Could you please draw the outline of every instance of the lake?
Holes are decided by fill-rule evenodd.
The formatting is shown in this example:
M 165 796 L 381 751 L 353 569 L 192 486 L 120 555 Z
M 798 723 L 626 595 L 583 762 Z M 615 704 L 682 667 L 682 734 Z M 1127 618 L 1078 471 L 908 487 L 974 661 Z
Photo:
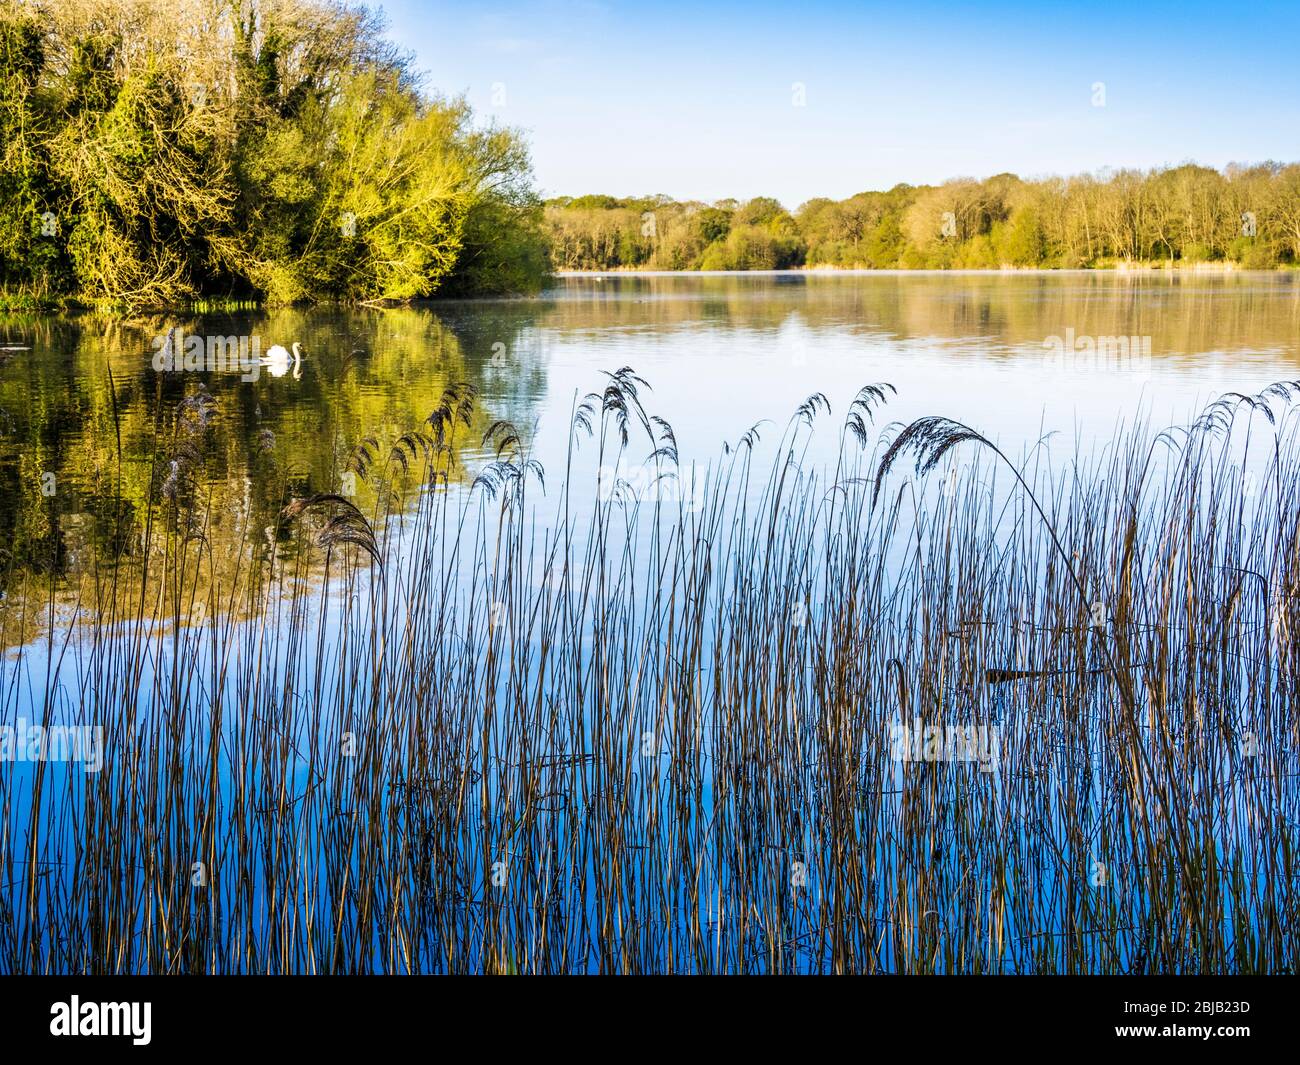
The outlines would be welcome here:
M 967 422 L 1015 452 L 1049 430 L 1104 443 L 1119 421 L 1143 411 L 1161 425 L 1185 421 L 1222 391 L 1252 392 L 1300 370 L 1300 279 L 1290 274 L 1105 273 L 795 273 L 772 275 L 610 275 L 564 277 L 539 300 L 445 304 L 419 309 L 290 311 L 198 317 L 161 316 L 124 322 L 90 317 L 10 320 L 0 327 L 0 343 L 33 348 L 6 354 L 0 373 L 0 530 L 19 545 L 31 535 L 21 507 L 46 471 L 56 474 L 65 515 L 93 511 L 102 489 L 91 470 L 115 449 L 109 370 L 115 387 L 125 468 L 138 471 L 151 446 L 154 421 L 201 381 L 217 400 L 214 417 L 222 446 L 205 470 L 212 492 L 243 499 L 268 521 L 283 500 L 259 495 L 271 462 L 303 491 L 336 487 L 349 449 L 368 434 L 387 442 L 424 421 L 448 383 L 464 380 L 479 389 L 478 437 L 497 418 L 518 425 L 547 470 L 562 464 L 574 399 L 602 386 L 601 371 L 630 366 L 653 387 L 647 406 L 673 425 L 682 457 L 706 460 L 762 419 L 782 426 L 809 393 L 823 392 L 838 413 L 864 383 L 890 382 L 899 390 L 887 409 L 890 420 L 939 413 Z M 263 368 L 256 382 L 242 382 L 240 373 L 157 373 L 151 366 L 158 338 L 178 327 L 188 336 L 258 337 L 262 348 L 301 342 L 301 378 Z M 1106 359 L 1078 350 L 1059 358 L 1049 338 L 1082 337 L 1149 338 L 1150 358 Z M 466 434 L 466 462 L 481 463 L 486 449 Z M 258 447 L 264 429 L 275 435 L 274 452 Z
M 562 277 L 538 300 L 202 315 L 11 317 L 0 322 L 0 643 L 0 865 L 15 872 L 0 894 L 2 972 L 1246 972 L 1293 967 L 1300 789 L 1294 702 L 1300 670 L 1300 448 L 1295 427 L 1300 359 L 1300 285 L 1291 273 L 620 274 Z

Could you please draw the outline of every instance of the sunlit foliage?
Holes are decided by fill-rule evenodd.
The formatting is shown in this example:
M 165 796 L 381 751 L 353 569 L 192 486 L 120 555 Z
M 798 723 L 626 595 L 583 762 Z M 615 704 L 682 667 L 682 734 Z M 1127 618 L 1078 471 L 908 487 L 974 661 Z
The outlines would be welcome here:
M 477 123 L 466 101 L 429 95 L 370 10 L 322 0 L 184 0 L 168 6 L 136 0 L 0 0 L 0 130 L 4 163 L 0 178 L 0 282 L 6 295 L 66 296 L 128 307 L 158 306 L 200 296 L 257 297 L 275 303 L 334 299 L 397 300 L 431 296 L 450 280 L 459 294 L 535 290 L 549 270 L 526 149 L 517 132 Z
M 1222 172 L 1193 164 L 1144 172 L 1131 170 L 1028 181 L 1007 173 L 985 179 L 959 178 L 934 186 L 899 185 L 885 192 L 863 192 L 841 201 L 815 197 L 791 215 L 775 200 L 762 196 L 746 202 L 678 203 L 665 197 L 626 199 L 595 195 L 548 201 L 545 217 L 558 269 L 776 269 L 807 265 L 858 268 L 996 269 L 1010 267 L 1075 268 L 1134 264 L 1185 265 L 1219 262 L 1257 270 L 1300 263 L 1300 164 L 1266 163 L 1252 167 L 1230 166 Z

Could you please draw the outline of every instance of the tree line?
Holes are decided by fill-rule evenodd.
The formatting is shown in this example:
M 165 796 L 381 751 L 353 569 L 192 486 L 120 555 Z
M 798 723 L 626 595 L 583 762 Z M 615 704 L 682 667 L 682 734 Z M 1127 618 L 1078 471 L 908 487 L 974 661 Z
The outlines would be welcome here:
M 662 196 L 622 199 L 598 194 L 547 200 L 544 217 L 554 266 L 562 270 L 637 268 L 683 270 L 745 270 L 819 266 L 886 269 L 1089 268 L 1131 263 L 1162 264 L 1232 263 L 1251 270 L 1300 265 L 1300 164 L 1269 163 L 1218 170 L 1193 164 L 1144 171 L 1128 170 L 1031 180 L 1004 173 L 984 180 L 959 178 L 934 186 L 898 185 L 885 192 L 863 192 L 843 200 L 812 198 L 791 214 L 777 200 L 764 196 L 747 201 L 681 202 Z
M 592 195 L 541 200 L 534 188 L 527 144 L 516 130 L 477 122 L 467 102 L 427 91 L 410 62 L 385 36 L 378 14 L 338 0 L 0 0 L 0 307 L 65 300 L 138 308 L 220 298 L 282 304 L 537 292 L 553 269 L 751 270 L 802 267 L 904 268 L 1103 267 L 1123 263 L 1229 263 L 1260 269 L 1300 264 L 1300 164 L 1168 168 L 1026 181 L 1010 174 L 809 200 L 792 213 L 770 196 L 708 203 Z
M 527 146 L 513 130 L 477 124 L 467 102 L 427 93 L 406 57 L 385 39 L 379 16 L 360 6 L 314 0 L 0 0 L 0 290 L 8 299 L 64 297 L 128 306 L 160 305 L 216 296 L 286 303 L 334 299 L 376 300 L 537 290 L 549 272 L 540 201 L 533 189 Z

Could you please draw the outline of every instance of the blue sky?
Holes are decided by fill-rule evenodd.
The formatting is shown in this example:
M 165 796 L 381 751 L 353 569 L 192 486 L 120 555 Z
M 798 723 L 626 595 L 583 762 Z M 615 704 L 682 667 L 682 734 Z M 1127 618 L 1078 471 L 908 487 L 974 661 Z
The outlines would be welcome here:
M 1011 171 L 1024 177 L 1196 160 L 1209 165 L 1300 158 L 1300 80 L 1294 51 L 1300 38 L 1300 4 L 1157 3 L 965 4 L 928 2 L 688 4 L 537 0 L 483 4 L 388 0 L 383 5 L 392 38 L 414 53 L 432 89 L 468 97 L 478 113 L 528 131 L 538 184 L 545 194 L 665 194 L 696 200 L 773 195 L 792 208 L 812 196 L 844 197 L 860 190 Z

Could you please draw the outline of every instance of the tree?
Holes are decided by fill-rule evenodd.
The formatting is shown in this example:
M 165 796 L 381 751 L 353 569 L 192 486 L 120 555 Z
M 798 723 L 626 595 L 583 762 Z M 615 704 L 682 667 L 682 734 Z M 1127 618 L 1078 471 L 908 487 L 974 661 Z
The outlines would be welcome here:
M 1268 163 L 1253 167 L 1232 166 L 1221 172 L 1192 164 L 1146 172 L 1128 170 L 1026 181 L 1006 172 L 980 181 L 966 177 L 932 187 L 897 186 L 887 192 L 866 191 L 840 201 L 817 197 L 802 204 L 793 218 L 771 197 L 704 205 L 665 203 L 661 196 L 624 200 L 590 196 L 547 204 L 546 223 L 558 263 L 597 269 L 646 263 L 669 269 L 760 269 L 798 265 L 891 268 L 1079 267 L 1104 265 L 1115 260 L 1176 262 L 1226 258 L 1256 269 L 1300 259 L 1300 166 Z M 652 208 L 657 224 L 653 250 L 637 245 L 636 212 Z M 611 243 L 600 236 L 611 228 L 617 238 Z
M 527 150 L 514 130 L 476 127 L 467 104 L 426 93 L 372 11 L 317 0 L 177 0 L 168 6 L 136 0 L 49 0 L 37 21 L 10 0 L 0 0 L 0 130 L 6 166 L 0 180 L 0 218 L 14 221 L 0 240 L 0 284 L 33 291 L 43 283 L 83 299 L 137 307 L 172 303 L 206 292 L 262 296 L 272 303 L 329 299 L 403 299 L 433 295 L 446 284 L 459 293 L 536 290 L 549 269 Z M 34 221 L 57 200 L 54 239 L 32 240 Z

